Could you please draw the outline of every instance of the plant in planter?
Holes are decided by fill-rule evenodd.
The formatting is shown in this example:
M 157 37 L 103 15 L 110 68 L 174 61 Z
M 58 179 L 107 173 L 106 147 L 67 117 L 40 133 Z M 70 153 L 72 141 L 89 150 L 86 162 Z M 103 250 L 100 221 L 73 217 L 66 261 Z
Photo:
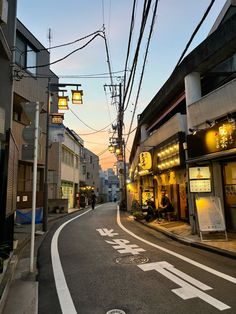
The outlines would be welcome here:
M 135 218 L 141 220 L 145 218 L 145 216 L 142 211 L 137 210 L 139 211 L 134 211 L 132 214 Z

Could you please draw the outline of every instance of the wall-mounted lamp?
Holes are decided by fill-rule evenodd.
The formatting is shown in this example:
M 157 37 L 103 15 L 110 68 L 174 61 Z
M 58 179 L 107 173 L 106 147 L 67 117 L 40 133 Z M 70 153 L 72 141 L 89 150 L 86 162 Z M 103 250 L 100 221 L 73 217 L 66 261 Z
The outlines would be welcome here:
M 190 132 L 194 135 L 200 130 L 196 129 L 189 128 L 189 132 Z
M 72 94 L 72 103 L 75 104 L 83 104 L 82 95 L 83 97 L 83 91 L 81 90 L 76 89 L 78 90 L 71 90 Z
M 111 143 L 108 147 L 108 150 L 112 153 L 116 152 L 115 151 L 115 148 Z
M 215 125 L 215 121 L 206 120 L 206 124 L 210 125 L 209 126 L 209 127 L 213 127 Z
M 115 150 L 115 152 L 118 156 L 121 152 L 121 151 L 120 147 L 117 147 Z
M 58 96 L 58 109 L 61 110 L 68 110 L 68 103 L 69 99 L 68 96 L 61 95 L 63 96 Z
M 235 123 L 235 120 L 232 114 L 231 113 L 227 115 L 227 119 L 229 123 Z

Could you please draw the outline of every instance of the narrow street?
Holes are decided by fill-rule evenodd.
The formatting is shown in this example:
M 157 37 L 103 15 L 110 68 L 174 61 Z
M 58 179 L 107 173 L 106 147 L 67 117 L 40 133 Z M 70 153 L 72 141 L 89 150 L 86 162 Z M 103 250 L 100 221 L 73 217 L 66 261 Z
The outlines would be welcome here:
M 142 314 L 163 313 L 215 313 L 222 311 L 235 314 L 236 308 L 235 291 L 236 277 L 235 260 L 195 248 L 181 244 L 169 238 L 134 221 L 123 212 L 119 213 L 115 202 L 98 205 L 94 210 L 84 210 L 70 216 L 54 225 L 43 242 L 38 252 L 39 284 L 39 314 L 46 313 L 89 313 L 103 314 L 115 309 L 120 310 L 112 313 L 138 313 Z

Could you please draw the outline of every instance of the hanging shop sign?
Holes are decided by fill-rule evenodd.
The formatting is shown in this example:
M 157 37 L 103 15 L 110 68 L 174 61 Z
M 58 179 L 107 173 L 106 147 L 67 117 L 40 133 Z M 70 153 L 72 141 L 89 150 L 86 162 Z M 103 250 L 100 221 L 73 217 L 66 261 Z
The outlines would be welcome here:
M 52 113 L 51 116 L 51 123 L 54 124 L 63 124 L 64 117 L 64 113 Z
M 140 169 L 143 170 L 150 170 L 152 167 L 152 157 L 150 152 L 141 152 L 140 155 Z
M 194 134 L 187 136 L 188 154 L 188 158 L 194 158 L 212 153 L 230 150 L 231 149 L 236 148 L 236 124 L 234 119 L 227 121 L 229 120 L 223 122 L 217 123 L 212 127 L 204 130 L 200 130 Z

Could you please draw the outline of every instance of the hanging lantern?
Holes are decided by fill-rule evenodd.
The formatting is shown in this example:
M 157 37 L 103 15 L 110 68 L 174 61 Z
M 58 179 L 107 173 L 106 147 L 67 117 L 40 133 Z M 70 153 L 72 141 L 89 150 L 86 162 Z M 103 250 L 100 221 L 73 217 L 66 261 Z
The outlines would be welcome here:
M 72 93 L 72 103 L 75 104 L 83 104 L 82 95 L 83 97 L 83 91 L 81 90 L 73 90 L 71 91 Z
M 69 99 L 68 96 L 64 96 L 65 95 L 61 96 L 58 96 L 58 110 L 68 110 L 68 103 Z

